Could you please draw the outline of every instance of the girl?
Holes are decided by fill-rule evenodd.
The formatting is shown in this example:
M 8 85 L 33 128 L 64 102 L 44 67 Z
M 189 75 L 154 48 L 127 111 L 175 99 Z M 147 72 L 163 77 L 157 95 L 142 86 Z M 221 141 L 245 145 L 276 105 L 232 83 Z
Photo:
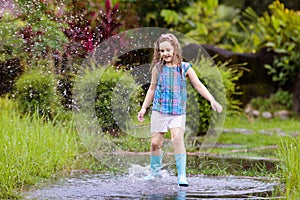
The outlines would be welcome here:
M 138 113 L 138 120 L 142 122 L 147 109 L 153 101 L 151 120 L 151 135 L 150 158 L 151 175 L 146 178 L 151 179 L 160 176 L 159 171 L 162 165 L 162 154 L 161 149 L 163 142 L 164 135 L 169 129 L 171 134 L 171 140 L 173 145 L 178 175 L 178 186 L 188 186 L 188 183 L 186 179 L 186 152 L 184 142 L 184 135 L 186 119 L 186 103 L 187 99 L 186 84 L 186 77 L 189 79 L 195 89 L 205 98 L 209 101 L 213 110 L 219 113 L 222 112 L 222 107 L 214 98 L 207 89 L 200 81 L 192 68 L 190 63 L 183 62 L 182 58 L 180 45 L 176 37 L 172 34 L 162 34 L 156 41 L 154 49 L 154 54 L 150 69 L 152 74 L 151 79 L 151 83 L 141 109 Z

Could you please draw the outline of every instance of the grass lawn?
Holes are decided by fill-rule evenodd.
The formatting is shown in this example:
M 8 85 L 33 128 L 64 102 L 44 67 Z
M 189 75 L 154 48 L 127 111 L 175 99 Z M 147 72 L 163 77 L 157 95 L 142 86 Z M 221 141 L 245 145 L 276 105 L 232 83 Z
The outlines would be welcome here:
M 235 117 L 228 116 L 225 121 L 224 128 L 225 129 L 230 129 L 243 128 L 255 131 L 264 130 L 274 131 L 279 129 L 285 132 L 290 133 L 300 132 L 300 119 L 299 117 L 295 117 L 285 120 L 284 120 L 277 118 L 270 119 L 260 118 L 255 119 L 251 122 L 248 120 L 246 116 L 241 114 L 240 116 L 233 116 Z
M 288 135 L 295 136 L 300 133 L 300 122 L 299 118 L 291 118 L 286 120 L 282 120 L 278 118 L 270 119 L 258 118 L 260 119 L 254 119 L 251 123 L 246 116 L 241 114 L 240 116 L 231 116 L 226 118 L 224 126 L 223 131 L 218 138 L 216 146 L 211 150 L 211 153 L 224 154 L 234 156 L 264 157 L 273 158 L 277 157 L 276 153 L 278 144 L 282 141 L 282 138 Z M 198 138 L 200 144 L 203 139 L 203 137 Z

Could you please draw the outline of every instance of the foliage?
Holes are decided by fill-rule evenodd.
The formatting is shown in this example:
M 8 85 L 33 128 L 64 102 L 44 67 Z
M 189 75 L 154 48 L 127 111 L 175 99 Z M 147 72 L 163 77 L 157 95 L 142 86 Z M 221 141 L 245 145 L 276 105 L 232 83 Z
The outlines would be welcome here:
M 186 35 L 191 37 L 201 44 L 216 44 L 221 43 L 224 38 L 231 27 L 235 22 L 238 17 L 238 10 L 224 5 L 219 5 L 217 0 L 210 1 L 198 0 L 178 13 L 174 10 L 168 9 L 162 9 L 160 13 L 164 20 L 171 28 L 175 30 L 186 34 Z
M 143 102 L 143 97 L 142 93 L 144 92 L 141 87 L 136 84 L 132 76 L 127 72 L 121 70 L 117 70 L 112 66 L 110 65 L 105 67 L 101 66 L 93 66 L 102 70 L 91 71 L 87 70 L 87 71 L 82 77 L 82 81 L 79 86 L 81 91 L 85 94 L 84 101 L 84 106 L 89 105 L 88 107 L 93 106 L 95 107 L 95 114 L 99 123 L 105 133 L 107 131 L 114 134 L 120 133 L 121 129 L 120 126 L 126 124 L 126 121 L 130 120 L 130 119 L 133 114 L 136 119 L 136 114 L 140 108 L 140 104 Z M 91 91 L 91 90 L 95 89 L 95 92 Z
M 155 1 L 155 3 L 152 2 L 154 1 L 148 1 L 130 0 L 131 2 L 127 8 L 127 9 L 131 7 L 137 14 L 139 18 L 139 25 L 143 27 L 147 26 L 148 27 L 162 27 L 167 28 L 168 24 L 165 24 L 164 21 L 163 17 L 160 15 L 160 11 L 164 9 L 171 10 L 175 12 L 179 12 L 185 8 L 190 6 L 195 0 L 181 1 L 183 0 L 165 0 Z
M 211 119 L 211 115 L 212 113 L 210 103 L 205 99 L 193 88 L 191 84 L 188 84 L 187 87 L 188 98 L 187 101 L 187 117 L 186 126 L 191 130 L 198 135 L 206 133 L 208 129 Z
M 71 171 L 75 156 L 79 154 L 78 135 L 74 131 L 72 123 L 64 123 L 46 121 L 38 115 L 34 114 L 33 116 L 25 115 L 20 115 L 16 109 L 17 105 L 11 100 L 2 98 L 0 101 L 0 169 L 0 199 L 16 199 L 25 188 L 42 180 L 52 178 L 59 172 L 63 170 Z
M 211 60 L 204 58 L 193 63 L 194 69 L 201 81 L 208 89 L 219 103 L 223 104 L 224 112 L 228 111 L 228 113 L 232 114 L 240 112 L 240 108 L 241 102 L 236 98 L 241 94 L 238 90 L 237 81 L 242 75 L 244 71 L 237 66 L 230 66 L 229 63 L 218 63 L 216 66 L 212 65 Z M 197 134 L 205 133 L 207 130 L 211 122 L 211 116 L 212 112 L 210 103 L 205 99 L 190 85 L 188 85 L 188 102 L 187 111 L 188 115 L 193 116 L 192 118 L 187 118 L 187 126 L 193 130 L 197 130 Z
M 71 2 L 67 5 L 66 12 L 67 19 L 66 21 L 70 27 L 64 31 L 66 35 L 69 39 L 69 42 L 66 48 L 66 54 L 75 58 L 78 57 L 83 58 L 88 53 L 90 53 L 104 40 L 115 34 L 117 30 L 121 25 L 120 20 L 119 5 L 117 2 L 113 7 L 110 0 L 106 0 L 104 6 L 98 1 L 94 1 L 92 7 L 89 2 L 78 2 L 80 1 Z
M 273 51 L 276 53 L 273 64 L 265 66 L 274 81 L 278 83 L 281 87 L 293 84 L 296 76 L 300 70 L 300 66 L 298 61 L 300 58 L 300 39 L 299 35 L 300 31 L 300 12 L 292 10 L 286 9 L 281 2 L 277 0 L 269 5 L 269 11 L 264 13 L 260 18 L 251 8 L 246 9 L 244 13 L 244 23 L 240 21 L 240 26 L 244 32 L 240 34 L 235 34 L 233 41 L 239 49 L 243 48 L 255 51 L 259 48 L 266 47 L 269 51 Z M 234 37 L 234 34 L 230 35 Z
M 239 89 L 238 81 L 242 76 L 244 72 L 244 69 L 239 65 L 230 65 L 230 62 L 225 62 L 223 63 L 218 63 L 217 66 L 220 72 L 225 89 L 226 97 L 226 105 L 227 113 L 230 114 L 236 114 L 240 112 L 241 110 L 241 101 L 239 100 L 239 96 L 242 95 L 242 94 Z
M 86 54 L 91 52 L 100 42 L 115 34 L 117 30 L 121 25 L 121 19 L 118 2 L 113 7 L 110 0 L 106 0 L 104 5 L 98 1 L 88 2 L 65 0 L 60 4 L 54 1 L 36 1 L 16 0 L 15 3 L 21 11 L 14 16 L 3 15 L 0 20 L 1 27 L 0 29 L 3 42 L 1 42 L 1 61 L 8 59 L 22 56 L 28 64 L 34 63 L 36 59 L 44 59 L 46 57 L 56 61 L 56 72 L 65 73 L 64 64 L 71 64 L 64 61 L 78 60 L 78 57 L 83 58 Z
M 62 21 L 57 21 L 54 14 L 50 11 L 51 7 L 44 2 L 40 1 L 29 1 L 19 0 L 15 2 L 22 10 L 21 14 L 17 16 L 25 25 L 19 30 L 19 33 L 15 33 L 15 36 L 22 38 L 24 42 L 23 49 L 27 56 L 26 61 L 30 63 L 35 59 L 42 59 L 49 54 L 56 52 L 63 51 L 64 47 L 67 42 L 67 38 L 63 31 L 68 25 Z M 32 12 L 33 9 L 36 12 Z
M 0 49 L 0 62 L 3 62 L 10 59 L 16 58 L 16 56 L 22 57 L 24 54 L 22 47 L 23 46 L 23 42 L 22 38 L 18 37 L 17 38 L 15 34 L 20 30 L 20 28 L 24 26 L 24 23 L 20 20 L 7 14 L 5 14 L 0 20 Z
M 187 84 L 187 93 L 188 97 L 187 102 L 187 117 L 186 126 L 190 129 L 197 135 L 204 134 L 206 133 L 211 122 L 211 118 L 212 112 L 210 103 L 203 97 L 199 94 L 191 84 Z M 211 65 L 210 61 L 203 57 L 202 59 L 198 59 L 191 65 L 202 83 L 207 87 L 207 83 L 210 86 L 217 81 L 210 82 L 210 80 L 215 78 L 211 72 L 210 74 Z M 219 99 L 213 94 L 213 95 L 219 102 Z M 211 93 L 214 91 L 210 91 Z
M 15 98 L 17 99 L 21 112 L 26 113 L 36 114 L 35 111 L 37 111 L 41 115 L 47 116 L 51 118 L 57 112 L 60 107 L 60 102 L 55 90 L 55 79 L 52 73 L 41 69 L 32 69 L 26 73 L 21 76 L 16 82 L 15 87 Z
M 233 51 L 234 52 L 241 52 L 239 53 L 248 52 L 253 52 L 253 53 L 257 51 L 260 44 L 260 38 L 264 36 L 262 36 L 256 33 L 255 23 L 256 24 L 257 24 L 259 17 L 257 13 L 250 7 L 247 7 L 242 14 L 241 19 L 238 19 L 236 24 L 229 30 L 226 36 L 227 40 L 227 47 Z
M 300 138 L 299 136 L 295 138 L 291 137 L 286 137 L 282 138 L 278 151 L 278 156 L 281 160 L 281 162 L 279 166 L 279 174 L 280 172 L 282 182 L 285 184 L 285 195 L 286 199 L 299 199 L 300 197 L 300 143 Z
M 300 36 L 299 38 L 300 30 L 300 12 L 291 10 L 285 9 L 283 4 L 278 1 L 276 1 L 269 6 L 270 12 L 272 14 L 264 13 L 263 17 L 259 19 L 259 24 L 260 32 L 264 35 L 263 42 L 265 45 L 267 47 L 280 55 L 276 57 L 272 66 L 269 65 L 265 67 L 268 69 L 270 75 L 272 75 L 274 81 L 279 82 L 280 85 L 289 84 L 291 79 L 294 80 L 300 69 L 299 58 L 300 60 Z
M 280 89 L 274 94 L 273 94 L 268 98 L 258 97 L 251 100 L 250 103 L 253 108 L 258 110 L 262 112 L 265 111 L 274 112 L 280 110 L 291 110 L 293 106 L 293 96 L 288 92 Z
M 67 41 L 67 39 L 62 31 L 63 29 L 67 27 L 65 23 L 59 23 L 54 21 L 45 14 L 41 14 L 38 16 L 28 16 L 27 23 L 28 25 L 22 29 L 21 34 L 26 42 L 26 47 L 25 51 L 33 54 L 38 57 L 42 57 L 48 53 L 51 53 L 58 50 L 63 51 L 64 45 Z

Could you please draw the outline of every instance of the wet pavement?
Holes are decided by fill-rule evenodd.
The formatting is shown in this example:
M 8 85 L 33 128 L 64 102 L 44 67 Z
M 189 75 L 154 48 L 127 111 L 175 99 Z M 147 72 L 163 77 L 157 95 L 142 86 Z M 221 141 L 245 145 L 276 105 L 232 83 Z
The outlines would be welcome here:
M 177 179 L 173 173 L 166 170 L 162 170 L 162 177 L 152 181 L 147 181 L 142 178 L 149 173 L 149 168 L 136 165 L 132 167 L 127 174 L 83 174 L 57 180 L 57 181 L 38 186 L 23 194 L 25 199 L 75 199 L 83 200 L 92 199 L 151 199 L 155 200 L 176 199 L 178 200 L 191 199 L 268 199 L 279 183 L 251 178 L 230 176 L 212 177 L 202 175 L 192 176 L 188 176 L 189 187 L 178 187 L 176 183 Z

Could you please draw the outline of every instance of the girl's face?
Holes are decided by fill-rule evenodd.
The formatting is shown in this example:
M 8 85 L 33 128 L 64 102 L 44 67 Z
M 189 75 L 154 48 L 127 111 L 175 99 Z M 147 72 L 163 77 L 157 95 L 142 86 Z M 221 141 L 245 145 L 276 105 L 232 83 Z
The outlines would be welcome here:
M 159 46 L 160 56 L 166 64 L 172 65 L 173 63 L 174 52 L 174 48 L 169 41 L 165 41 L 159 44 Z

